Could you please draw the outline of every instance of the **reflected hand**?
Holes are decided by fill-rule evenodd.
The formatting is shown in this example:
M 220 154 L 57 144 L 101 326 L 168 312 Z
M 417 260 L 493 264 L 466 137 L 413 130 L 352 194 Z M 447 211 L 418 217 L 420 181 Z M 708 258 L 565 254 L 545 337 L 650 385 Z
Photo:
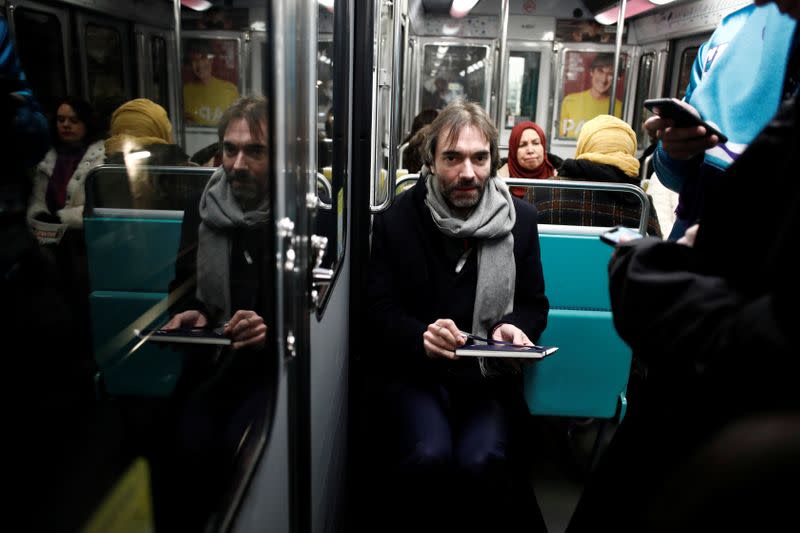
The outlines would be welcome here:
M 534 344 L 521 329 L 511 324 L 503 323 L 494 329 L 492 333 L 492 339 L 497 341 L 510 342 L 520 345 L 533 346 Z
M 687 160 L 702 153 L 718 144 L 719 138 L 715 135 L 708 135 L 704 126 L 676 127 L 674 121 L 656 116 L 652 116 L 645 121 L 644 126 L 649 136 L 661 139 L 663 150 L 672 158 L 678 160 Z
M 423 334 L 423 342 L 426 355 L 431 358 L 441 357 L 448 359 L 457 359 L 454 350 L 458 347 L 463 346 L 467 340 L 460 332 L 453 320 L 449 319 L 438 319 L 433 323 L 428 325 L 427 329 Z
M 699 228 L 699 224 L 695 224 L 687 229 L 684 235 L 676 241 L 678 245 L 679 244 L 684 245 L 693 248 Z
M 208 323 L 207 317 L 197 310 L 189 310 L 175 315 L 161 328 L 165 330 L 172 330 L 180 328 L 203 328 L 207 327 Z
M 233 340 L 232 349 L 236 350 L 247 347 L 258 349 L 264 348 L 266 344 L 266 337 L 267 327 L 263 318 L 252 310 L 237 310 L 231 318 L 225 325 L 222 333 Z

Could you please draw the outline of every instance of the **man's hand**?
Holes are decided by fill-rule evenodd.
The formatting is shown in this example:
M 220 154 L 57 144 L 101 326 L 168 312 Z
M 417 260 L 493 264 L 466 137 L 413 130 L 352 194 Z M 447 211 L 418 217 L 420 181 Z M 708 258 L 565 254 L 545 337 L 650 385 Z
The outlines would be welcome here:
M 704 126 L 676 127 L 674 121 L 654 115 L 644 122 L 644 126 L 650 138 L 657 138 L 661 140 L 663 148 L 670 157 L 677 160 L 687 160 L 702 153 L 718 144 L 719 138 L 715 135 L 708 135 Z
M 675 242 L 689 247 L 693 247 L 695 242 L 696 236 L 699 229 L 699 224 L 695 224 L 687 229 L 684 235 Z
M 492 339 L 498 341 L 511 342 L 519 345 L 532 346 L 534 345 L 520 328 L 508 323 L 503 323 L 494 329 L 492 333 Z
M 233 340 L 232 349 L 237 350 L 246 347 L 260 349 L 264 347 L 266 343 L 266 337 L 267 327 L 262 317 L 251 310 L 237 310 L 231 319 L 228 321 L 223 330 L 223 334 L 229 337 Z
M 464 345 L 466 340 L 457 327 L 453 320 L 449 319 L 438 319 L 433 323 L 428 325 L 427 329 L 423 334 L 424 348 L 427 356 L 431 358 L 441 357 L 449 359 L 456 359 L 454 351 L 456 348 Z
M 165 330 L 172 330 L 180 328 L 203 328 L 208 325 L 208 321 L 205 315 L 196 310 L 190 310 L 174 315 L 172 318 L 167 324 L 161 328 Z

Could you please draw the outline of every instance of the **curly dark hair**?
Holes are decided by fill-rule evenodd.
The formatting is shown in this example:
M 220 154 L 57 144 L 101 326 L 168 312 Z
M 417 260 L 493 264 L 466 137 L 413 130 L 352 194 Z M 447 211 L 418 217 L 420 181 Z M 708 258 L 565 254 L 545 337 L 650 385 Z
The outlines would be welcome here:
M 56 101 L 56 103 L 49 118 L 50 132 L 53 144 L 57 146 L 62 143 L 58 135 L 57 124 L 57 111 L 60 106 L 65 104 L 71 107 L 80 121 L 84 123 L 86 127 L 86 134 L 83 140 L 84 144 L 88 145 L 100 139 L 103 134 L 99 125 L 99 119 L 92 105 L 84 99 L 77 97 L 68 95 Z

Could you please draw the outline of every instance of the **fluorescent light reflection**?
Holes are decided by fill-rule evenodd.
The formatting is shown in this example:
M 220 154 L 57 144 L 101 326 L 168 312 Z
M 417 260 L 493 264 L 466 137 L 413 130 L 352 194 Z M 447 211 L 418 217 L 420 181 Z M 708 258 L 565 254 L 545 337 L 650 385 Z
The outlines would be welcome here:
M 461 18 L 467 15 L 478 2 L 480 0 L 453 0 L 450 10 L 450 15 L 455 18 Z

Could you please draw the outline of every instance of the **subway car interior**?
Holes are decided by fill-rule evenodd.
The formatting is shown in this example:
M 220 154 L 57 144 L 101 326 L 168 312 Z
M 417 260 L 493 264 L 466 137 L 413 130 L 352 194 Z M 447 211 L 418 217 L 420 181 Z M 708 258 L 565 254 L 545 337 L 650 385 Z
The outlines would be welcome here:
M 670 234 L 678 196 L 652 174 L 645 99 L 684 97 L 697 53 L 725 16 L 753 2 L 737 0 L 221 0 L 0 0 L 8 35 L 30 90 L 49 126 L 54 148 L 27 170 L 44 206 L 55 202 L 51 185 L 36 189 L 36 178 L 60 172 L 66 107 L 83 126 L 83 146 L 104 146 L 105 156 L 91 163 L 80 156 L 71 163 L 84 174 L 60 199 L 65 210 L 77 201 L 75 222 L 58 212 L 42 217 L 26 206 L 29 228 L 53 270 L 26 277 L 32 289 L 17 287 L 2 316 L 26 337 L 19 374 L 26 383 L 19 432 L 8 430 L 20 447 L 19 518 L 35 531 L 236 531 L 306 532 L 383 531 L 392 516 L 374 516 L 369 507 L 380 495 L 382 445 L 375 432 L 370 364 L 393 339 L 375 340 L 369 328 L 367 282 L 374 216 L 387 210 L 421 178 L 409 142 L 417 115 L 462 99 L 480 104 L 497 128 L 500 158 L 507 159 L 513 126 L 529 120 L 542 127 L 551 161 L 574 158 L 582 123 L 598 114 L 614 114 L 632 128 L 641 169 L 635 183 L 603 189 L 629 194 L 637 210 L 632 225 L 645 234 L 651 210 L 657 214 L 658 234 Z M 528 421 L 536 439 L 527 477 L 550 533 L 564 532 L 586 481 L 626 413 L 633 354 L 614 329 L 606 270 L 612 250 L 596 237 L 609 228 L 538 223 L 549 316 L 540 344 L 559 346 L 561 351 L 523 369 Z M 160 342 L 150 331 L 166 325 L 186 294 L 180 278 L 187 206 L 211 188 L 222 160 L 240 153 L 263 161 L 268 177 L 260 206 L 268 222 L 253 259 L 243 250 L 255 284 L 245 287 L 266 330 L 265 340 L 243 358 L 215 344 Z M 225 142 L 217 125 L 238 98 L 265 97 L 266 127 L 262 154 Z M 577 117 L 564 102 L 594 89 L 593 83 L 604 83 L 605 107 Z M 160 134 L 150 131 L 136 141 L 115 130 L 121 123 L 139 124 L 144 110 L 158 109 Z M 171 147 L 181 157 L 158 159 L 152 144 Z M 607 58 L 605 82 L 594 80 L 599 58 Z M 527 180 L 509 177 L 508 186 L 531 188 Z M 126 116 L 121 110 L 130 100 L 142 105 Z M 4 259 L 15 251 L 4 238 Z

